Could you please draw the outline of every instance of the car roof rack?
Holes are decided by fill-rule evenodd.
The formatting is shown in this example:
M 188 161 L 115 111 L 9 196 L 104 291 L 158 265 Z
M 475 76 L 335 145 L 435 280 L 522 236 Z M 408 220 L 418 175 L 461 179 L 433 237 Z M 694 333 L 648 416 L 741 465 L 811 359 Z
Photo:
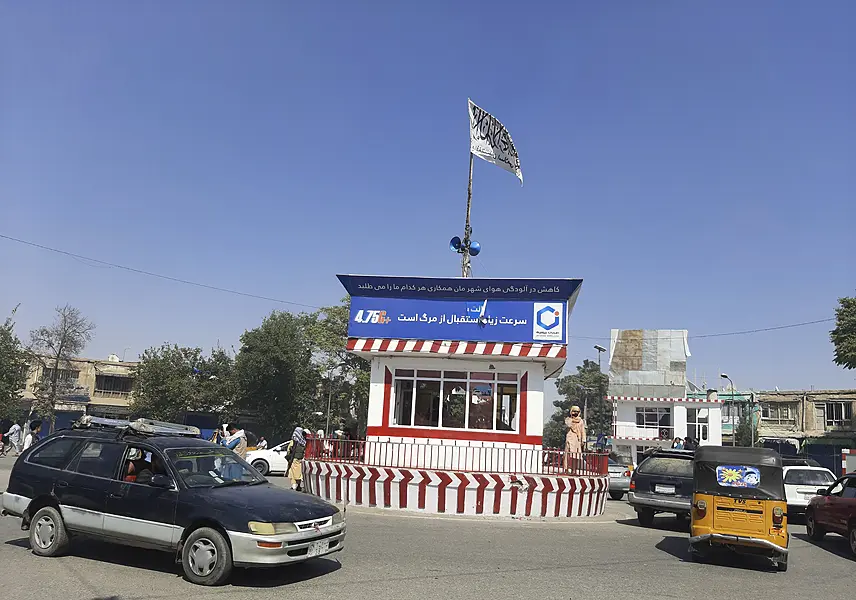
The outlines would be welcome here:
M 98 417 L 90 415 L 84 415 L 74 423 L 73 428 L 78 429 L 94 428 L 103 429 L 116 429 L 120 435 L 127 432 L 144 435 L 181 436 L 198 437 L 202 434 L 197 427 L 142 418 L 133 421 Z

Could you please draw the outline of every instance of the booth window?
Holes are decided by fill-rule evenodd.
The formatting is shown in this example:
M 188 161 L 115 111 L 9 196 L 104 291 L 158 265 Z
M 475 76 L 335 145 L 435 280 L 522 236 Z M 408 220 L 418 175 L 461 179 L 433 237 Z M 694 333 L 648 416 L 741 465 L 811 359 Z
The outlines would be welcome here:
M 709 408 L 687 408 L 687 436 L 700 441 L 708 441 Z
M 518 373 L 508 373 L 425 370 L 395 369 L 393 424 L 399 426 L 410 426 L 434 428 L 491 430 L 514 432 L 518 426 L 518 396 L 519 392 Z

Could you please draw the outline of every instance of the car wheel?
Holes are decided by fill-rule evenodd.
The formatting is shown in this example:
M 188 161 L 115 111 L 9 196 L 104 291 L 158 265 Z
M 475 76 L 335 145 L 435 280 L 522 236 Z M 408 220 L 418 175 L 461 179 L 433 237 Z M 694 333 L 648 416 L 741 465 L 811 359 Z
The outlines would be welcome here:
M 618 501 L 622 500 L 624 496 L 624 492 L 616 491 L 610 491 L 609 494 L 612 499 Z
M 266 476 L 269 471 L 269 464 L 264 459 L 258 459 L 254 461 L 253 460 L 252 465 L 261 475 Z
M 182 565 L 185 576 L 190 582 L 202 585 L 211 586 L 219 585 L 225 582 L 231 573 L 233 566 L 231 548 L 221 533 L 214 529 L 206 527 L 202 527 L 192 532 L 185 541 L 182 550 Z
M 823 539 L 825 532 L 821 526 L 817 524 L 815 516 L 813 511 L 808 511 L 806 514 L 806 532 L 810 539 L 814 541 L 819 541 Z
M 653 510 L 649 509 L 641 509 L 637 511 L 637 517 L 640 524 L 644 527 L 651 527 L 653 524 L 655 514 Z
M 29 539 L 31 548 L 34 554 L 48 557 L 59 556 L 66 550 L 69 544 L 69 538 L 60 513 L 55 507 L 44 507 L 37 511 L 31 521 Z
M 856 524 L 851 524 L 849 530 L 848 536 L 851 552 L 852 554 L 856 555 Z

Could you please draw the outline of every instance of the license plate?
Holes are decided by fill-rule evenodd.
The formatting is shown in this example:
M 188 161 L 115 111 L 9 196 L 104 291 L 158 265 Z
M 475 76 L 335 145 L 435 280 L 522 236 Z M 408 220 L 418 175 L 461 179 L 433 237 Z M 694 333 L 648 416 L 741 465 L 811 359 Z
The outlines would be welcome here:
M 655 493 L 665 494 L 669 494 L 674 495 L 676 490 L 675 486 L 663 485 L 655 484 L 655 490 L 654 488 Z
M 319 542 L 314 542 L 309 546 L 307 554 L 308 557 L 318 556 L 327 552 L 329 548 L 329 541 L 317 541 Z

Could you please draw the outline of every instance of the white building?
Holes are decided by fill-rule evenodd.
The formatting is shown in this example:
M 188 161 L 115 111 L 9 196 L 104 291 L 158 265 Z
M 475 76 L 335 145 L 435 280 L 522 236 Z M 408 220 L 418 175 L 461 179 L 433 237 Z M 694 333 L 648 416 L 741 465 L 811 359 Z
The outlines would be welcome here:
M 715 394 L 701 399 L 687 397 L 686 363 L 690 355 L 686 330 L 614 330 L 611 335 L 609 400 L 613 402 L 613 446 L 616 451 L 638 463 L 643 453 L 651 447 L 670 447 L 675 438 L 692 438 L 700 445 L 722 445 L 722 404 Z

